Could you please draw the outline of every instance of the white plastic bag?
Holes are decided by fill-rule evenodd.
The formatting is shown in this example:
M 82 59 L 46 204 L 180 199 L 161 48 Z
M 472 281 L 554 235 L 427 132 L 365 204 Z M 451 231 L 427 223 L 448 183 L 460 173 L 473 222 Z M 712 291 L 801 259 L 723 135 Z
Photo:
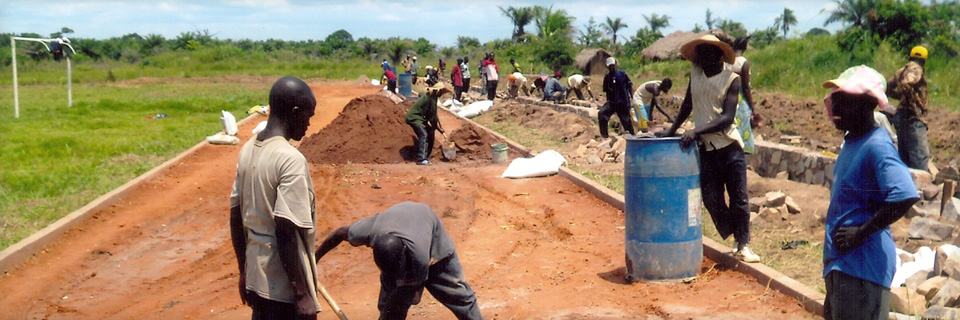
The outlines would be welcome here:
M 503 178 L 522 178 L 546 176 L 555 174 L 559 171 L 559 167 L 566 162 L 563 156 L 556 151 L 552 150 L 547 150 L 531 158 L 517 158 L 513 160 L 501 176 Z
M 372 81 L 371 79 L 371 84 L 374 86 L 380 86 L 381 84 L 379 80 L 377 79 L 373 79 Z
M 252 131 L 253 134 L 256 135 L 265 129 L 267 124 L 267 121 L 261 121 Z
M 238 131 L 237 125 L 236 123 L 236 119 L 230 112 L 222 110 L 222 115 L 221 119 L 223 124 L 224 130 L 228 135 L 236 135 Z

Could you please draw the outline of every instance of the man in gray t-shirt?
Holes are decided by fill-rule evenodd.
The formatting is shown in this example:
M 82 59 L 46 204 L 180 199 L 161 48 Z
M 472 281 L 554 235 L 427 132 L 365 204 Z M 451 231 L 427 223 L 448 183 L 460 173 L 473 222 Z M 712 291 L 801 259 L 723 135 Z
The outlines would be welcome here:
M 347 241 L 354 246 L 367 246 L 373 249 L 375 263 L 381 271 L 381 287 L 378 304 L 381 319 L 404 319 L 410 306 L 419 303 L 423 288 L 427 289 L 436 300 L 442 303 L 453 312 L 458 319 L 482 319 L 474 293 L 466 281 L 452 241 L 446 232 L 442 223 L 433 210 L 421 203 L 403 202 L 371 217 L 361 219 L 348 226 L 338 228 L 322 242 L 315 255 L 318 260 L 342 242 Z
M 254 319 L 315 319 L 320 307 L 317 300 L 316 261 L 312 255 L 316 240 L 316 215 L 314 190 L 307 163 L 303 155 L 289 143 L 288 139 L 301 140 L 315 111 L 316 100 L 309 86 L 297 77 L 285 77 L 278 80 L 271 89 L 269 97 L 271 112 L 265 129 L 246 143 L 240 151 L 235 182 L 230 197 L 230 225 L 232 241 L 239 267 L 239 286 L 241 301 L 251 307 Z

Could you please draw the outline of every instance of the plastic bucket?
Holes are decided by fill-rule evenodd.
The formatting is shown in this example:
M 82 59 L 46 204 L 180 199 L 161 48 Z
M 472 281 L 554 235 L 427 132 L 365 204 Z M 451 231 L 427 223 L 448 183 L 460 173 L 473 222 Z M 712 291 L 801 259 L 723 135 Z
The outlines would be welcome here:
M 625 249 L 628 281 L 644 280 L 649 281 L 684 279 L 697 276 L 703 258 L 701 199 L 698 154 L 696 145 L 683 150 L 679 145 L 679 138 L 643 138 L 628 135 L 625 154 L 625 206 L 626 216 Z
M 505 163 L 509 161 L 508 151 L 508 147 L 506 143 L 499 143 L 493 144 L 491 146 L 493 162 L 496 163 Z
M 400 95 L 406 97 L 412 97 L 412 74 L 400 74 L 398 78 L 398 87 Z

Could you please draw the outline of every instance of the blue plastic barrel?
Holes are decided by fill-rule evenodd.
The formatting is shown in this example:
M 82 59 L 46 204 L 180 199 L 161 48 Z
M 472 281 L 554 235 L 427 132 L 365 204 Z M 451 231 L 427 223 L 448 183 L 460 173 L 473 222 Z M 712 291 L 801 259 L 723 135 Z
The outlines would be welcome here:
M 404 74 L 399 74 L 398 81 L 398 86 L 400 95 L 408 98 L 413 97 L 412 90 L 412 74 Z
M 698 154 L 696 145 L 683 150 L 679 145 L 679 138 L 643 138 L 627 135 L 625 157 L 625 203 L 626 219 L 625 246 L 628 281 L 652 281 L 684 279 L 698 275 L 703 256 L 701 200 Z

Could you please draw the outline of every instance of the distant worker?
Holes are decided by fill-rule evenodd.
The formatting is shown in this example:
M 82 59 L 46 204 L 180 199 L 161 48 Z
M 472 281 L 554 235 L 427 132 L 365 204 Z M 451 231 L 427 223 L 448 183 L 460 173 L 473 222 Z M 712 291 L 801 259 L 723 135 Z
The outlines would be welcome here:
M 481 96 L 487 96 L 487 86 L 486 82 L 487 80 L 486 71 L 485 67 L 488 59 L 489 59 L 490 54 L 489 52 L 485 52 L 484 56 L 481 61 L 478 65 L 478 70 L 480 82 L 480 92 Z
M 384 76 L 387 81 L 387 90 L 391 92 L 396 93 L 397 85 L 397 77 L 392 68 L 387 68 L 384 72 Z
M 439 76 L 438 72 L 433 66 L 429 65 L 425 67 L 425 82 L 427 86 L 432 86 L 437 83 L 439 82 Z
M 271 110 L 265 129 L 249 140 L 240 150 L 235 180 L 230 197 L 230 233 L 239 268 L 239 290 L 241 301 L 252 308 L 252 319 L 315 319 L 320 307 L 317 298 L 317 271 L 313 248 L 316 244 L 316 209 L 314 188 L 309 167 L 303 154 L 289 143 L 290 139 L 301 141 L 315 112 L 316 100 L 309 86 L 300 79 L 288 76 L 277 80 L 270 89 L 269 100 Z
M 630 101 L 630 93 L 632 90 L 632 82 L 628 75 L 622 70 L 617 69 L 617 63 L 616 59 L 612 57 L 608 57 L 605 62 L 609 72 L 605 75 L 603 80 L 602 89 L 607 98 L 607 103 L 602 106 L 598 111 L 599 130 L 602 138 L 609 138 L 608 130 L 609 120 L 612 114 L 616 113 L 620 120 L 622 128 L 631 134 L 636 134 L 634 127 L 629 115 Z
M 545 73 L 541 72 L 538 77 L 534 79 L 533 83 L 531 86 L 531 93 L 534 94 L 540 93 L 539 94 L 543 95 L 546 84 L 548 77 Z
M 519 65 L 515 60 L 514 58 L 511 58 L 509 61 L 511 65 L 513 68 L 513 72 L 516 73 L 522 73 L 522 71 Z
M 516 72 L 509 75 L 508 78 L 510 88 L 509 91 L 509 98 L 515 98 L 519 96 L 519 92 L 522 91 L 525 96 L 530 96 L 528 89 L 526 77 L 520 72 Z
M 543 101 L 552 101 L 555 103 L 562 103 L 564 99 L 566 88 L 560 84 L 559 80 L 562 76 L 562 73 L 560 71 L 556 71 L 553 77 L 548 79 L 543 90 Z
M 836 79 L 828 81 L 822 86 L 833 89 L 824 100 L 828 115 L 837 129 L 845 131 L 844 142 L 836 161 L 833 174 L 835 178 L 825 222 L 823 253 L 823 274 L 826 291 L 823 307 L 823 317 L 828 320 L 851 319 L 887 319 L 890 311 L 890 288 L 897 266 L 896 248 L 889 226 L 901 218 L 920 199 L 908 168 L 902 161 L 884 129 L 878 128 L 873 113 L 874 108 L 887 109 L 888 100 L 884 93 L 885 78 L 873 69 L 865 66 L 857 66 L 846 70 Z
M 418 80 L 419 70 L 419 64 L 416 56 L 414 56 L 410 65 L 412 78 L 411 76 L 411 78 L 412 84 L 416 84 Z
M 928 91 L 924 68 L 928 53 L 927 49 L 921 46 L 917 46 L 911 49 L 909 60 L 905 66 L 897 70 L 893 78 L 887 82 L 886 94 L 901 101 L 894 115 L 888 115 L 890 121 L 896 129 L 899 147 L 899 153 L 904 163 L 909 167 L 915 169 L 929 171 L 930 148 L 927 133 L 928 127 L 924 119 L 927 111 Z
M 752 97 L 752 89 L 750 84 L 751 74 L 749 61 L 743 56 L 743 52 L 747 49 L 748 45 L 749 36 L 745 37 L 740 37 L 733 40 L 732 47 L 737 56 L 733 64 L 725 64 L 725 68 L 729 69 L 740 76 L 741 80 L 741 91 L 739 96 L 737 113 L 735 117 L 735 123 L 744 143 L 744 150 L 746 154 L 753 154 L 755 151 L 755 141 L 753 133 L 753 128 L 761 126 L 761 118 L 755 107 L 754 101 Z
M 651 121 L 654 109 L 659 110 L 671 123 L 673 119 L 661 106 L 658 98 L 663 94 L 668 93 L 672 86 L 672 81 L 669 77 L 662 80 L 655 80 L 646 82 L 637 88 L 633 95 L 633 103 L 636 107 L 634 111 L 638 123 L 643 123 Z M 646 128 L 646 125 L 641 124 L 640 128 Z
M 576 93 L 577 99 L 580 100 L 584 100 L 583 90 L 586 90 L 590 96 L 591 99 L 595 99 L 593 94 L 589 87 L 590 80 L 582 75 L 580 74 L 575 74 L 568 77 L 567 81 L 569 90 L 567 92 L 566 97 L 568 100 L 571 93 Z
M 411 74 L 411 62 L 412 64 L 411 58 L 408 54 L 405 59 L 401 62 L 404 67 L 404 73 L 407 74 Z
M 439 58 L 438 67 L 439 75 L 443 75 L 446 69 L 446 65 L 447 65 L 443 58 L 441 58 L 443 57 Z
M 388 63 L 387 59 L 383 59 L 382 64 L 382 68 L 384 71 L 390 68 L 389 61 Z
M 487 100 L 493 101 L 496 96 L 496 92 L 499 80 L 499 69 L 497 64 L 495 60 L 495 55 L 492 51 L 488 57 L 488 58 L 484 63 L 485 74 L 486 78 L 487 94 Z
M 378 304 L 381 319 L 405 319 L 410 306 L 418 304 L 425 288 L 436 300 L 448 308 L 460 320 L 482 320 L 475 293 L 467 282 L 453 243 L 436 213 L 425 204 L 413 202 L 401 202 L 378 214 L 358 220 L 349 225 L 335 229 L 322 243 L 315 253 L 318 260 L 345 240 L 353 246 L 366 246 L 372 248 L 374 261 L 380 272 L 380 290 Z
M 665 134 L 661 131 L 658 135 L 673 136 L 692 112 L 695 128 L 684 132 L 680 140 L 681 147 L 686 148 L 696 141 L 699 149 L 701 195 L 704 204 L 713 220 L 719 234 L 724 240 L 733 235 L 737 245 L 734 255 L 743 262 L 759 262 L 760 258 L 747 247 L 750 240 L 750 216 L 746 175 L 746 164 L 743 142 L 734 122 L 740 88 L 740 77 L 732 71 L 724 69 L 723 63 L 733 63 L 736 57 L 731 47 L 713 35 L 706 35 L 682 45 L 681 56 L 692 63 L 690 81 L 678 115 L 670 129 Z M 726 195 L 730 199 L 728 205 Z
M 435 130 L 444 133 L 444 131 L 440 124 L 437 112 L 437 101 L 444 93 L 449 91 L 442 83 L 438 83 L 433 86 L 426 89 L 426 93 L 421 95 L 406 115 L 405 122 L 410 125 L 417 137 L 417 165 L 429 165 L 429 158 L 433 150 L 435 138 Z
M 460 67 L 462 72 L 463 82 L 463 87 L 461 90 L 461 96 L 465 92 L 469 94 L 470 89 L 471 75 L 469 65 L 469 57 L 463 57 L 463 62 Z M 462 101 L 461 98 L 457 100 Z
M 464 86 L 463 77 L 463 73 L 460 66 L 463 62 L 463 58 L 458 58 L 456 63 L 453 67 L 451 71 L 451 80 L 454 87 L 454 96 L 455 100 L 460 101 Z

